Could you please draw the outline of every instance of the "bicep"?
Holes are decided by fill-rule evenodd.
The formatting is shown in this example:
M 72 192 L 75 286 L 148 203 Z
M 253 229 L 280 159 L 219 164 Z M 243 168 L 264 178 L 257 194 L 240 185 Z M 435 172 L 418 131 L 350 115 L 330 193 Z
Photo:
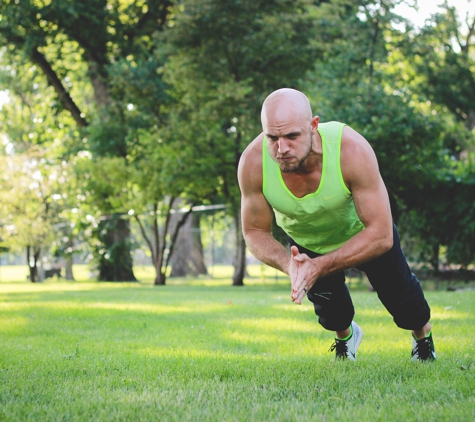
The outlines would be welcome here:
M 271 232 L 273 215 L 272 210 L 262 193 L 256 193 L 246 194 L 242 194 L 241 209 L 241 214 L 243 230 L 245 234 L 253 230 Z
M 346 169 L 346 175 L 345 179 L 348 180 L 357 213 L 363 224 L 367 227 L 373 226 L 385 233 L 392 230 L 392 221 L 388 195 L 387 191 L 379 171 L 377 160 L 373 150 L 367 141 L 360 135 L 353 132 L 352 143 L 348 149 L 346 156 L 346 162 L 342 164 L 342 168 Z
M 272 226 L 273 213 L 271 208 L 264 196 L 262 192 L 262 178 L 259 167 L 256 168 L 255 164 L 244 159 L 240 164 L 238 174 L 238 178 L 241 191 L 241 215 L 243 230 L 245 234 L 253 230 L 257 230 L 271 232 Z
M 379 173 L 374 175 L 374 179 L 370 181 L 363 181 L 353 184 L 352 193 L 356 210 L 359 217 L 365 227 L 372 226 L 377 226 L 380 228 L 386 228 L 392 225 L 391 213 L 388 196 L 386 189 Z

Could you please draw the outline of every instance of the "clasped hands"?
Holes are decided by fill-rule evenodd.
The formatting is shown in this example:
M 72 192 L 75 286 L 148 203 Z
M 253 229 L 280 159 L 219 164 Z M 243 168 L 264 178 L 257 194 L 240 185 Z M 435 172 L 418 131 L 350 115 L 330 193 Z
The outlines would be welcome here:
M 296 246 L 291 246 L 291 258 L 289 268 L 289 273 L 291 280 L 292 291 L 291 292 L 291 298 L 294 303 L 301 304 L 303 299 L 318 278 L 318 271 L 315 262 L 305 254 L 301 254 Z

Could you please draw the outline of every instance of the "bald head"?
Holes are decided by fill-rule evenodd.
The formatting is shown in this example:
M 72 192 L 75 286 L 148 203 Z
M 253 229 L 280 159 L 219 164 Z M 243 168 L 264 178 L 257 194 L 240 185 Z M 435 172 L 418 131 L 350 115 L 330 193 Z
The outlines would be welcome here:
M 263 104 L 261 114 L 261 120 L 264 131 L 265 131 L 269 121 L 275 121 L 292 119 L 297 123 L 301 123 L 305 125 L 309 124 L 312 119 L 312 110 L 308 99 L 302 92 L 288 88 L 284 88 L 273 92 L 266 98 Z

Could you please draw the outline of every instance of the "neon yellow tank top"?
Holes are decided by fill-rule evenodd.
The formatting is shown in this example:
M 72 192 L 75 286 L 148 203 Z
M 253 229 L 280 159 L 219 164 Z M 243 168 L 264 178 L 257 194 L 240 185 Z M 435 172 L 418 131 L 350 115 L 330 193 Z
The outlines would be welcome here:
M 263 194 L 273 209 L 276 217 L 277 224 L 298 244 L 317 253 L 324 254 L 332 251 L 340 247 L 352 237 L 365 228 L 357 215 L 352 196 L 344 182 L 340 166 L 340 153 L 342 132 L 345 124 L 337 122 L 319 123 L 318 131 L 322 139 L 323 160 L 321 181 L 317 190 L 301 198 L 295 197 L 285 184 L 279 166 L 271 157 L 268 151 L 266 139 L 263 139 Z

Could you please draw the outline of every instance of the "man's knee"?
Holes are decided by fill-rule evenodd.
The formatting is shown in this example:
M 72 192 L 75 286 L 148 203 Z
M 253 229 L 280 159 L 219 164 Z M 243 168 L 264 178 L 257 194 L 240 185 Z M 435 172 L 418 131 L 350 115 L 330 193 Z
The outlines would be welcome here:
M 351 300 L 338 303 L 329 301 L 326 302 L 321 296 L 314 304 L 314 309 L 315 313 L 319 318 L 319 323 L 326 329 L 332 331 L 342 331 L 349 327 L 353 319 L 355 312 L 354 307 Z

